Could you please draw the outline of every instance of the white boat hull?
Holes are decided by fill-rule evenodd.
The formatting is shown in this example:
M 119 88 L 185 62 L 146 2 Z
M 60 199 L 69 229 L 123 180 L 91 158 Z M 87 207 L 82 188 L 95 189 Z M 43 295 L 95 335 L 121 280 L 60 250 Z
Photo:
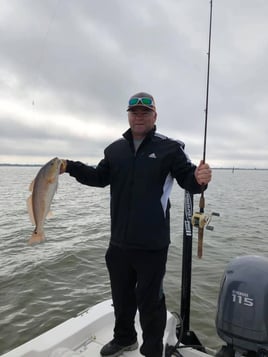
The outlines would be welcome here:
M 102 346 L 113 338 L 114 314 L 111 300 L 106 300 L 84 311 L 75 317 L 70 319 L 50 330 L 24 344 L 5 354 L 1 357 L 73 357 L 77 356 L 90 357 L 99 357 Z M 167 318 L 167 325 L 164 338 L 164 342 L 174 346 L 177 342 L 176 333 L 176 326 L 177 320 L 172 314 L 168 313 Z M 191 349 L 182 349 L 181 351 L 185 357 L 206 356 L 202 353 Z M 141 357 L 138 349 L 130 352 L 124 352 L 121 356 L 128 357 Z M 141 344 L 141 330 L 137 313 L 136 322 L 136 327 L 138 334 L 138 340 L 140 346 Z

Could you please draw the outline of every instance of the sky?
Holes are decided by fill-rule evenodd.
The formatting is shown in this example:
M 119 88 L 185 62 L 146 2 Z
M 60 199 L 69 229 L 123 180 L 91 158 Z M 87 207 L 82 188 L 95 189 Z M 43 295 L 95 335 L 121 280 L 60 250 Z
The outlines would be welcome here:
M 186 151 L 195 164 L 203 158 L 206 97 L 210 0 L 138 0 L 134 1 L 110 0 L 0 0 L 0 163 L 44 164 L 53 157 L 82 161 L 91 164 L 97 164 L 102 157 L 105 147 L 118 138 L 128 129 L 127 103 L 130 96 L 140 91 L 146 91 L 154 96 L 157 108 L 157 132 L 185 142 Z M 211 49 L 206 150 L 206 161 L 213 167 L 268 168 L 268 21 L 268 0 L 213 0 Z

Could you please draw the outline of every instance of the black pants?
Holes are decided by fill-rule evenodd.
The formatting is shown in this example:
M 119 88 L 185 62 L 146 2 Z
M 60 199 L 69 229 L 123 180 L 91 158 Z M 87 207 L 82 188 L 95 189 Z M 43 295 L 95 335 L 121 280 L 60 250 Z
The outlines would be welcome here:
M 106 262 L 110 275 L 112 294 L 115 316 L 114 338 L 119 345 L 127 345 L 131 344 L 135 341 L 137 336 L 134 324 L 135 315 L 138 307 L 140 315 L 140 319 L 143 335 L 143 343 L 140 350 L 141 354 L 147 357 L 161 357 L 163 349 L 163 337 L 166 324 L 166 310 L 165 297 L 163 291 L 163 279 L 165 274 L 168 248 L 161 250 L 150 251 L 131 249 L 122 249 L 118 247 L 110 245 L 106 254 Z

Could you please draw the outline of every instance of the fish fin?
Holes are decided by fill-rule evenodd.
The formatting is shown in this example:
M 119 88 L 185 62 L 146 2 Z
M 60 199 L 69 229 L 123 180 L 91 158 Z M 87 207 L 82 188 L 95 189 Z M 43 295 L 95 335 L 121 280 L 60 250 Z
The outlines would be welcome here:
M 50 210 L 47 214 L 46 218 L 49 219 L 53 217 L 53 212 L 51 211 Z
M 31 191 L 32 192 L 34 187 L 35 179 L 31 182 L 31 183 L 29 187 L 29 191 Z
M 44 232 L 39 232 L 39 233 L 35 231 L 33 231 L 32 235 L 28 242 L 29 245 L 31 245 L 39 243 L 45 240 Z
M 32 195 L 28 197 L 27 202 L 27 207 L 30 219 L 33 225 L 35 225 L 35 221 L 33 211 L 32 199 Z
M 47 182 L 51 184 L 55 182 L 57 178 L 58 177 L 50 177 L 52 178 L 48 178 L 47 181 Z

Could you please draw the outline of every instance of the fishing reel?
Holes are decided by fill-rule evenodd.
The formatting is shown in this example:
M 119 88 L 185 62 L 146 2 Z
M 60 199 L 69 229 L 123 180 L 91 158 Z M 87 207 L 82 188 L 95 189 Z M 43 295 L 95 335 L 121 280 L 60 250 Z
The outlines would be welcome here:
M 206 227 L 206 229 L 212 231 L 214 230 L 214 226 L 209 225 L 209 224 L 211 221 L 213 216 L 215 216 L 219 217 L 220 215 L 219 213 L 215 212 L 213 212 L 209 215 L 199 212 L 195 212 L 192 217 L 192 223 L 193 227 L 204 229 L 202 228 Z

